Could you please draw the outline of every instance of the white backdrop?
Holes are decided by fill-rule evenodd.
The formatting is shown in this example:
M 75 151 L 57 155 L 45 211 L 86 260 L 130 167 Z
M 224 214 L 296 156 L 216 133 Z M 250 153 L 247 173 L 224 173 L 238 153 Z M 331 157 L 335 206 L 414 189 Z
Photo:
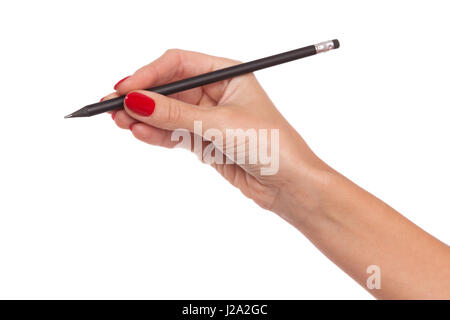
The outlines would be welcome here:
M 258 72 L 257 76 L 277 106 L 319 156 L 336 169 L 395 208 L 423 228 L 446 243 L 450 243 L 450 218 L 449 185 L 450 176 L 448 76 L 450 72 L 450 53 L 448 7 L 446 1 L 313 1 L 227 1 L 10 1 L 0 3 L 1 78 L 0 237 L 0 298 L 166 298 L 371 299 L 369 294 L 329 261 L 296 230 L 274 214 L 263 210 L 242 195 L 211 169 L 186 151 L 159 149 L 135 140 L 129 131 L 117 129 L 108 114 L 84 119 L 63 119 L 64 115 L 111 92 L 115 82 L 156 58 L 168 48 L 182 48 L 246 61 L 335 38 L 342 42 L 339 50 Z

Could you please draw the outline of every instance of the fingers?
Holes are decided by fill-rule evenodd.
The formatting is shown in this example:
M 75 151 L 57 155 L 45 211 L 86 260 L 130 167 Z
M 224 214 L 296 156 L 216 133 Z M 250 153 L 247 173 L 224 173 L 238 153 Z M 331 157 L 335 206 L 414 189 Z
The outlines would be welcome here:
M 133 118 L 128 115 L 124 110 L 119 110 L 112 114 L 112 117 L 118 127 L 124 129 L 131 129 L 131 126 L 138 122 Z
M 216 118 L 217 120 L 216 108 L 212 108 L 197 106 L 148 91 L 140 90 L 129 93 L 125 98 L 124 103 L 126 113 L 133 118 L 139 121 L 150 125 L 156 127 L 167 130 L 184 129 L 194 132 L 194 121 L 202 121 L 202 127 L 206 129 L 214 125 Z
M 142 123 L 138 122 L 133 118 L 128 115 L 124 110 L 119 110 L 121 111 L 116 111 L 113 115 L 113 119 L 118 127 L 125 129 L 129 129 L 137 139 L 149 144 L 169 148 L 173 148 L 179 141 L 171 141 L 171 131 L 166 130 L 158 128 Z
M 103 101 L 112 99 L 117 97 L 120 95 L 116 92 L 112 92 L 114 93 L 111 93 L 107 95 L 100 99 L 100 102 Z
M 114 93 L 111 93 L 107 95 L 100 99 L 100 102 L 108 100 L 115 98 L 119 96 L 117 92 L 112 92 Z M 116 112 L 116 110 L 112 110 L 114 111 L 108 111 L 108 112 L 110 115 L 111 113 L 114 120 L 114 115 Z
M 129 129 L 137 139 L 149 144 L 168 148 L 172 148 L 177 145 L 180 141 L 172 141 L 171 136 L 171 131 L 166 130 L 158 128 L 142 123 L 140 123 L 135 119 L 131 117 L 123 110 L 115 110 L 109 112 L 118 127 L 124 129 Z M 115 98 L 120 95 L 116 92 L 115 92 L 103 97 L 100 101 L 108 100 Z
M 118 127 L 124 129 L 129 129 L 131 130 L 132 125 L 138 122 L 133 118 L 128 115 L 124 110 L 111 110 L 113 111 L 108 111 L 112 118 L 115 122 Z M 115 98 L 119 96 L 117 92 L 116 92 L 109 94 L 100 99 L 100 101 L 104 101 L 109 100 Z
M 149 144 L 168 148 L 172 148 L 179 143 L 177 141 L 171 141 L 171 131 L 166 130 L 150 126 L 146 124 L 142 123 L 134 123 L 130 129 L 135 137 L 140 140 L 144 142 Z
M 200 74 L 227 67 L 238 63 L 237 61 L 184 50 L 173 49 L 167 51 L 161 57 L 149 64 L 137 70 L 134 74 L 119 81 L 114 88 L 116 89 L 119 95 L 124 95 L 132 90 L 141 89 L 146 89 L 163 84 L 194 76 Z

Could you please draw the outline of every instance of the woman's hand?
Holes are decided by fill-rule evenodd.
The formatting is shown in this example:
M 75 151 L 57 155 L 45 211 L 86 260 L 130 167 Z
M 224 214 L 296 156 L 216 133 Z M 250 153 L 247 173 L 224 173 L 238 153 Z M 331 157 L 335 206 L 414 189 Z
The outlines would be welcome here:
M 173 130 L 184 129 L 190 131 L 190 138 L 184 143 L 201 158 L 212 165 L 222 176 L 261 206 L 286 216 L 288 209 L 282 195 L 286 195 L 300 181 L 310 181 L 311 171 L 321 169 L 324 165 L 311 151 L 302 139 L 277 110 L 252 73 L 246 75 L 178 93 L 168 97 L 147 91 L 139 90 L 156 86 L 235 65 L 237 61 L 181 50 L 169 50 L 157 60 L 143 67 L 130 76 L 121 81 L 115 86 L 116 92 L 103 99 L 107 99 L 128 94 L 125 100 L 125 109 L 114 113 L 113 118 L 118 126 L 125 129 L 131 129 L 135 137 L 147 143 L 170 148 L 175 146 L 180 142 Z M 203 141 L 199 144 L 197 135 L 201 135 Z M 208 154 L 212 154 L 214 162 L 210 157 L 206 160 Z M 261 158 L 261 152 L 267 156 Z
M 183 143 L 205 160 L 204 154 L 209 155 L 215 160 L 211 165 L 230 182 L 262 207 L 274 211 L 301 231 L 328 257 L 376 297 L 408 299 L 415 298 L 450 298 L 450 250 L 448 246 L 420 229 L 393 209 L 332 169 L 315 156 L 300 136 L 280 114 L 252 74 L 242 76 L 179 93 L 168 97 L 140 89 L 148 88 L 234 65 L 236 61 L 180 50 L 169 50 L 160 58 L 139 70 L 115 86 L 116 91 L 104 99 L 125 95 L 125 109 L 114 113 L 113 117 L 119 127 L 132 130 L 135 137 L 150 144 L 171 148 L 178 145 L 182 132 L 176 129 L 187 130 Z M 225 140 L 230 129 L 236 134 L 236 129 L 242 129 L 235 143 Z M 257 144 L 251 134 L 252 130 L 256 132 Z M 267 138 L 258 135 L 267 130 Z M 260 154 L 266 151 L 270 161 Z M 369 278 L 371 270 L 378 271 Z M 202 129 L 197 131 L 200 122 Z

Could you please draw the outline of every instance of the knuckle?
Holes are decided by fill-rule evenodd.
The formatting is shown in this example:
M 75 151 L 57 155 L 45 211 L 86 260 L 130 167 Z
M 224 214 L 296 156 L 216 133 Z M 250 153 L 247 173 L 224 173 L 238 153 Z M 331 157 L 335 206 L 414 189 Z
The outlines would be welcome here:
M 216 113 L 216 117 L 225 120 L 223 121 L 231 119 L 235 116 L 234 111 L 231 107 L 225 106 L 221 106 L 214 109 L 213 109 Z
M 166 119 L 168 123 L 177 123 L 180 121 L 181 117 L 181 111 L 182 113 L 180 106 L 177 104 L 171 98 L 168 102 L 167 106 L 166 115 Z
M 176 48 L 172 48 L 167 50 L 166 50 L 164 54 L 166 56 L 175 56 L 179 55 L 182 51 L 181 49 Z
M 225 66 L 232 66 L 244 63 L 241 61 L 232 59 L 224 58 L 224 62 Z

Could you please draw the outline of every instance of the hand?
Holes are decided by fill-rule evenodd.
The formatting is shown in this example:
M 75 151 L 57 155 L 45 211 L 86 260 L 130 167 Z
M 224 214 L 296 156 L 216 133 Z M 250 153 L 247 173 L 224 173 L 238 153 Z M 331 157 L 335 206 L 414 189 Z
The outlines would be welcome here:
M 252 74 L 242 76 L 183 92 L 167 97 L 151 92 L 139 89 L 151 87 L 234 65 L 236 61 L 181 50 L 169 50 L 160 58 L 135 72 L 132 76 L 116 85 L 116 91 L 105 99 L 127 94 L 124 109 L 113 114 L 116 124 L 122 128 L 130 128 L 135 137 L 150 144 L 171 148 L 178 145 L 180 136 L 184 137 L 182 141 L 203 158 L 205 154 L 217 161 L 210 164 L 230 182 L 262 207 L 274 211 L 301 231 L 328 257 L 376 297 L 408 299 L 415 298 L 450 298 L 450 248 L 420 229 L 397 212 L 329 167 L 316 157 L 299 135 L 280 114 Z M 278 130 L 279 139 L 264 139 L 257 135 L 259 142 L 255 145 L 251 135 L 240 134 L 245 137 L 234 144 L 218 137 L 227 137 L 227 132 L 234 129 L 253 130 L 257 132 L 264 130 Z M 255 154 L 255 149 L 261 149 L 261 141 L 267 141 L 266 150 L 272 159 L 268 169 L 262 156 L 250 161 Z M 367 270 L 381 270 L 383 284 L 378 286 L 380 272 L 373 275 L 377 281 L 369 286 Z M 199 120 L 203 130 L 195 130 Z
M 195 134 L 200 134 L 204 141 L 200 144 L 199 157 L 204 158 L 205 153 L 213 155 L 216 161 L 210 164 L 227 180 L 262 207 L 286 215 L 288 210 L 282 195 L 291 194 L 287 190 L 302 181 L 306 182 L 315 168 L 324 167 L 323 163 L 312 153 L 303 140 L 278 111 L 258 82 L 253 74 L 246 75 L 178 93 L 168 97 L 144 90 L 136 90 L 152 87 L 235 65 L 238 61 L 193 52 L 178 50 L 169 50 L 157 60 L 143 67 L 115 86 L 116 92 L 103 99 L 107 99 L 126 94 L 124 110 L 116 111 L 113 117 L 118 126 L 125 129 L 131 129 L 135 137 L 149 144 L 172 148 L 180 142 L 172 137 L 175 129 L 187 129 L 190 133 L 189 142 L 191 150 L 195 149 Z M 234 144 L 225 139 L 230 136 L 226 130 L 242 129 L 241 135 Z M 262 140 L 267 141 L 267 153 L 270 163 L 262 163 L 260 155 Z M 136 98 L 139 110 L 146 102 L 150 104 L 151 114 L 147 111 L 137 110 L 130 105 Z M 202 132 L 195 132 L 194 121 L 201 121 Z M 259 134 L 267 129 L 267 139 L 260 139 Z M 253 145 L 251 140 L 256 134 L 257 139 Z

